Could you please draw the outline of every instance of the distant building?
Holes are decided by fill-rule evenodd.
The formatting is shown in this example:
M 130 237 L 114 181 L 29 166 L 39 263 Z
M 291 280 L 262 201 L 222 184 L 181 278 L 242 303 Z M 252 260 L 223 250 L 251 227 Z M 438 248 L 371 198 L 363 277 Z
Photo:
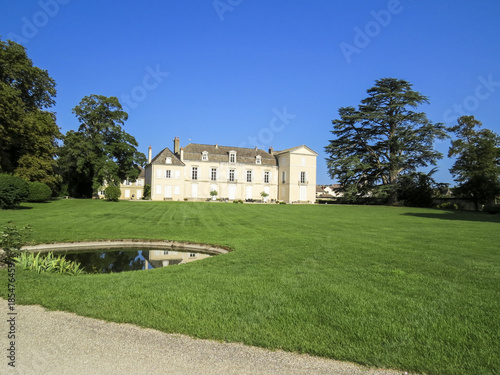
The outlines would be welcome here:
M 144 168 L 139 167 L 140 169 L 140 173 L 138 177 L 134 183 L 128 180 L 123 181 L 120 185 L 121 194 L 120 199 L 142 199 L 144 190 L 145 180 L 145 172 Z
M 325 199 L 342 197 L 344 195 L 341 193 L 336 191 L 336 189 L 340 188 L 342 186 L 338 184 L 333 184 L 331 185 L 317 185 L 316 190 L 316 197 L 319 198 Z
M 176 136 L 174 140 L 173 151 L 166 147 L 153 158 L 151 146 L 148 153 L 148 163 L 145 168 L 145 183 L 151 185 L 151 200 L 184 200 L 201 201 L 214 199 L 210 192 L 217 192 L 216 198 L 230 201 L 235 200 L 272 202 L 281 201 L 288 203 L 314 203 L 316 196 L 316 159 L 318 154 L 305 145 L 299 146 L 281 151 L 274 151 L 271 147 L 268 152 L 260 149 L 200 144 L 190 144 L 180 148 L 180 140 Z

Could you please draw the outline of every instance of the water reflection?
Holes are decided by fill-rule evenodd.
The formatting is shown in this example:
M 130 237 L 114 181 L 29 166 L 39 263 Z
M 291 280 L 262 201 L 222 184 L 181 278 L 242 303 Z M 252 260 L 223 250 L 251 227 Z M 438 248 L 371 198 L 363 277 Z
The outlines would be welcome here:
M 143 251 L 147 268 L 159 268 L 164 267 L 170 265 L 174 265 L 192 262 L 197 260 L 204 259 L 211 256 L 211 255 L 201 253 L 170 250 L 151 250 L 147 251 Z
M 152 250 L 108 249 L 99 249 L 101 250 L 71 252 L 69 251 L 64 253 L 67 260 L 75 261 L 80 263 L 82 268 L 88 273 L 110 273 L 157 268 L 186 263 L 210 257 L 210 255 L 201 253 L 169 250 Z

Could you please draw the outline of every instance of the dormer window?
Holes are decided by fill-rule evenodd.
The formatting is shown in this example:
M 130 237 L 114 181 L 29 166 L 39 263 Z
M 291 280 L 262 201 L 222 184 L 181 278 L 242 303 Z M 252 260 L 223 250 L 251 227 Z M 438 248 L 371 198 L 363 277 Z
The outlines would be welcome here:
M 236 152 L 234 151 L 230 151 L 229 156 L 229 163 L 236 163 Z
M 259 164 L 259 166 L 262 162 L 261 157 L 262 156 L 258 155 L 256 157 L 256 164 Z
M 168 164 L 172 164 L 172 158 L 171 157 L 167 157 L 165 163 Z
M 208 153 L 207 151 L 203 151 L 202 154 L 202 161 L 208 161 Z

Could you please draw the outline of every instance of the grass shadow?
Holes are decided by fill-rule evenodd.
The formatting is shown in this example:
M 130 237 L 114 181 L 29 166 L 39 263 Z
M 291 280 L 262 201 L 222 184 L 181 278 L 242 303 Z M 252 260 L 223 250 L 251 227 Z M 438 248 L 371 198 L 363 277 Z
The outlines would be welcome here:
M 11 211 L 26 210 L 32 209 L 34 207 L 28 206 L 17 206 L 15 207 L 5 208 L 1 210 L 7 211 Z
M 434 212 L 428 212 L 424 213 L 420 212 L 408 212 L 401 215 L 410 216 L 433 219 L 446 220 L 472 221 L 477 222 L 483 222 L 500 223 L 500 215 L 495 214 L 491 214 L 483 212 L 467 211 L 456 211 L 452 210 L 448 211 L 437 210 Z

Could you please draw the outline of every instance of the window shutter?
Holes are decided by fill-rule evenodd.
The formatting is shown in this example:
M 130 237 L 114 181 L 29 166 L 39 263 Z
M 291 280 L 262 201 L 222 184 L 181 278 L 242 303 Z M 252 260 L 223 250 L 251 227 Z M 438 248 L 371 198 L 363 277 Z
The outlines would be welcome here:
M 156 177 L 159 178 L 163 177 L 162 176 L 162 169 L 157 169 L 157 173 Z

